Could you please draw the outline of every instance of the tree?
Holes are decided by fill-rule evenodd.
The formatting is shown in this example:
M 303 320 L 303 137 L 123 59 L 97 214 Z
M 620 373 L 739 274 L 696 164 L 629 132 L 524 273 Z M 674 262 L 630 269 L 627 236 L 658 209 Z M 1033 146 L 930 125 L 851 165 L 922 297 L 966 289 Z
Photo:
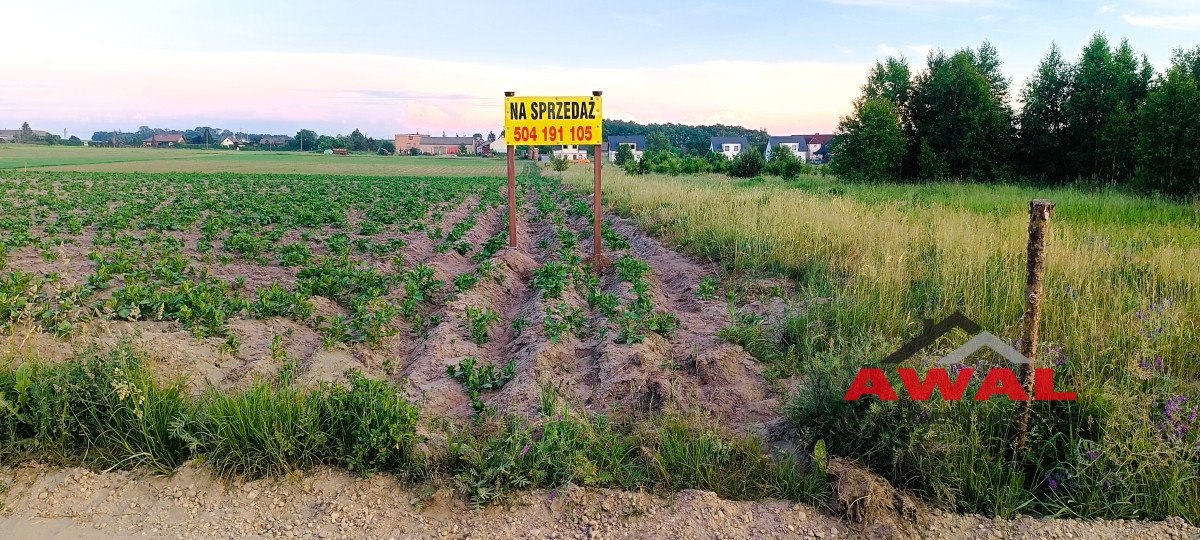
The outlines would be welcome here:
M 348 149 L 354 151 L 364 151 L 368 150 L 367 138 L 362 134 L 360 130 L 356 128 L 350 135 L 348 138 Z
M 742 178 L 749 178 L 757 176 L 761 174 L 765 167 L 765 161 L 761 153 L 754 149 L 745 149 L 734 158 L 730 164 L 729 173 L 732 176 Z
M 467 155 L 468 150 L 466 145 L 464 144 L 460 144 L 457 149 L 457 154 L 461 156 Z
M 647 137 L 647 150 L 652 151 L 670 151 L 672 148 L 672 144 L 669 138 L 661 131 L 652 131 Z
M 421 151 L 418 147 L 414 146 L 409 149 L 409 154 L 413 156 L 418 156 L 423 155 Z
M 489 131 L 487 138 L 487 142 L 491 143 L 496 141 L 497 137 L 494 131 Z
M 873 97 L 860 102 L 853 114 L 841 119 L 835 140 L 836 150 L 829 166 L 832 173 L 848 181 L 894 181 L 899 179 L 907 145 L 906 137 L 901 127 L 897 107 L 887 97 Z
M 1063 60 L 1057 45 L 1052 45 L 1050 50 L 1039 64 L 1036 71 L 1027 82 L 1021 94 L 1024 105 L 1018 120 L 1017 162 L 1024 173 L 1053 181 L 1066 179 L 1067 172 L 1065 131 L 1067 126 L 1067 119 L 1063 108 L 1071 83 L 1071 67 Z
M 623 166 L 630 161 L 634 159 L 633 153 L 629 146 L 625 144 L 622 144 L 618 146 L 614 162 L 617 166 Z
M 379 143 L 378 148 L 385 150 L 390 154 L 396 154 L 396 149 L 394 141 L 384 140 Z
M 1063 107 L 1066 118 L 1067 157 L 1071 176 L 1114 182 L 1127 177 L 1131 170 L 1132 155 L 1128 150 L 1129 143 L 1136 139 L 1132 114 L 1144 98 L 1148 81 L 1148 63 L 1143 59 L 1140 67 L 1126 41 L 1114 52 L 1103 34 L 1097 33 L 1085 47 L 1074 69 L 1074 76 Z M 1117 139 L 1122 136 L 1129 137 L 1123 141 Z
M 22 124 L 20 133 L 19 137 L 19 141 L 28 143 L 33 141 L 33 135 L 32 130 L 30 126 L 27 121 Z
M 877 62 L 870 70 L 867 82 L 863 87 L 861 100 L 876 98 L 885 98 L 892 102 L 898 111 L 906 111 L 912 89 L 911 72 L 906 59 L 889 57 L 885 61 Z
M 45 142 L 49 145 L 59 145 L 63 143 L 61 136 L 53 134 L 49 134 L 44 138 Z
M 565 156 L 563 157 L 551 157 L 551 165 L 554 170 L 560 172 L 566 171 L 569 167 L 569 162 Z
M 1200 130 L 1195 126 L 1200 126 L 1200 74 L 1194 65 L 1189 66 L 1187 57 L 1177 51 L 1171 68 L 1154 85 L 1137 114 L 1137 122 L 1140 130 L 1136 147 L 1138 160 L 1136 181 L 1140 188 L 1175 195 L 1200 193 Z M 1194 50 L 1200 57 L 1200 46 Z
M 924 150 L 924 144 L 936 159 L 945 164 L 946 173 L 955 177 L 976 180 L 990 180 L 1003 177 L 1009 169 L 1013 126 L 1012 112 L 1007 103 L 1007 82 L 998 73 L 998 60 L 993 57 L 995 50 L 985 43 L 984 55 L 965 48 L 948 56 L 940 51 L 929 56 L 927 69 L 916 78 L 910 104 L 914 149 Z M 918 175 L 928 177 L 926 170 L 917 170 Z
M 302 129 L 297 132 L 296 136 L 291 142 L 289 146 L 292 148 L 307 151 L 311 151 L 316 149 L 316 143 L 318 136 L 313 130 Z

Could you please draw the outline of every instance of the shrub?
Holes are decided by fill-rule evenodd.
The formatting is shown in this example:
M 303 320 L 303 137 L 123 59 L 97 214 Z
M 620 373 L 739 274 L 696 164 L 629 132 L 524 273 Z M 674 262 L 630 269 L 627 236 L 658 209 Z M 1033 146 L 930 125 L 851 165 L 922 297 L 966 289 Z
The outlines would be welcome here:
M 761 153 L 754 149 L 748 148 L 739 153 L 730 163 L 729 168 L 729 174 L 734 177 L 743 178 L 752 178 L 762 174 L 766 164 Z

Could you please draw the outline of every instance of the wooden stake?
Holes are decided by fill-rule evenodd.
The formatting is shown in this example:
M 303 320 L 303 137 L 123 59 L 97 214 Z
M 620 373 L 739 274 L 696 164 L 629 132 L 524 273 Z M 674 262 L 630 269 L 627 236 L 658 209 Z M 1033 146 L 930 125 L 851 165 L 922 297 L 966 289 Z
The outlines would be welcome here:
M 594 208 L 593 247 L 593 258 L 592 262 L 593 270 L 598 274 L 607 263 L 602 254 L 602 242 L 601 231 L 602 209 L 602 144 L 598 143 L 594 148 L 594 191 L 593 204 Z M 593 96 L 598 97 L 602 96 L 602 91 L 592 91 Z
M 595 160 L 594 173 L 594 199 L 593 203 L 594 207 L 593 248 L 593 259 L 592 264 L 594 269 L 598 272 L 605 263 L 602 254 L 602 242 L 601 231 L 602 209 L 601 196 L 602 182 L 602 156 L 601 145 L 597 144 L 594 148 L 594 156 Z
M 517 246 L 516 229 L 516 193 L 515 170 L 515 146 L 513 143 L 513 137 L 511 133 L 504 133 L 507 150 L 508 200 L 508 243 L 511 248 Z M 505 92 L 505 96 L 510 97 L 514 96 L 515 92 Z
M 1019 380 L 1027 395 L 1033 396 L 1032 373 L 1037 360 L 1045 267 L 1045 248 L 1049 222 L 1053 214 L 1054 203 L 1048 200 L 1037 199 L 1030 202 L 1030 219 L 1028 229 L 1027 252 L 1027 269 L 1020 351 L 1031 363 L 1020 365 Z M 1017 408 L 1018 433 L 1014 448 L 1014 455 L 1024 448 L 1028 431 L 1028 425 L 1031 408 L 1029 401 L 1019 401 Z

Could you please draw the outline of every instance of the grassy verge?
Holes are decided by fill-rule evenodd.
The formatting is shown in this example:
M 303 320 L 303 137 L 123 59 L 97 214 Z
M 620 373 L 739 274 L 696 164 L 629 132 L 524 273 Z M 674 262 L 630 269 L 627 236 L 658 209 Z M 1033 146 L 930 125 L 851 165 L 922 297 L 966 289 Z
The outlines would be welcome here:
M 822 504 L 830 492 L 825 478 L 808 463 L 768 455 L 759 439 L 729 435 L 713 425 L 676 416 L 664 416 L 645 423 L 627 423 L 581 413 L 561 401 L 551 390 L 544 390 L 539 420 L 486 414 L 464 424 L 433 422 L 430 428 L 446 437 L 427 438 L 418 434 L 419 413 L 390 382 L 369 380 L 352 373 L 348 386 L 326 384 L 314 389 L 297 389 L 284 382 L 262 382 L 236 393 L 211 392 L 197 399 L 183 392 L 183 385 L 158 383 L 140 356 L 126 344 L 110 351 L 91 350 L 63 363 L 50 364 L 28 361 L 0 369 L 0 461 L 8 463 L 32 459 L 104 469 L 144 466 L 166 475 L 188 460 L 198 459 L 223 477 L 259 478 L 322 465 L 340 467 L 359 474 L 389 473 L 414 482 L 444 477 L 477 507 L 496 502 L 521 489 L 561 487 L 568 484 L 629 489 L 708 489 L 730 499 L 780 498 Z M 430 439 L 448 441 L 438 447 Z
M 788 412 L 808 445 L 823 439 L 831 452 L 857 458 L 900 484 L 954 509 L 1006 516 L 1017 512 L 1116 518 L 1180 516 L 1200 522 L 1200 431 L 1195 404 L 1200 397 L 1200 266 L 1200 207 L 1118 193 L 944 184 L 855 186 L 816 176 L 789 183 L 762 180 L 736 181 L 712 177 L 626 176 L 618 171 L 605 176 L 605 202 L 648 229 L 698 255 L 720 262 L 734 277 L 779 273 L 795 279 L 805 305 L 771 330 L 748 316 L 722 334 L 771 364 L 774 375 L 799 374 L 804 381 Z M 939 319 L 958 309 L 996 335 L 1015 340 L 1022 307 L 1027 203 L 1039 196 L 1059 203 L 1049 242 L 1041 362 L 1059 370 L 1059 387 L 1079 391 L 1077 403 L 1035 405 L 1033 443 L 1015 460 L 1010 460 L 1012 404 L 1005 402 L 845 402 L 841 400 L 857 368 L 874 364 L 919 330 L 922 318 Z M 580 169 L 566 174 L 566 182 L 582 191 L 590 191 L 590 171 Z M 962 341 L 944 340 L 942 349 Z

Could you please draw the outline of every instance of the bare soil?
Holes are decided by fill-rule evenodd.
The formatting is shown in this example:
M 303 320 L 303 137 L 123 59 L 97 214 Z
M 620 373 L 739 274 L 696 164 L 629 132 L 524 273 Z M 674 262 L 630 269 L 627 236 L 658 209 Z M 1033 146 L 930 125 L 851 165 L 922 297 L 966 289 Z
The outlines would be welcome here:
M 742 502 L 724 500 L 709 492 L 685 490 L 667 497 L 646 493 L 567 487 L 557 491 L 528 491 L 506 504 L 473 511 L 447 487 L 434 485 L 409 488 L 384 475 L 365 479 L 328 469 L 263 481 L 226 483 L 216 480 L 204 469 L 189 464 L 170 477 L 147 476 L 136 472 L 96 472 L 32 464 L 0 470 L 0 483 L 6 490 L 0 498 L 0 531 L 6 539 L 176 538 L 181 539 L 233 538 L 462 539 L 908 539 L 982 540 L 987 539 L 1173 539 L 1200 538 L 1200 530 L 1175 519 L 1160 523 L 1021 518 L 1005 520 L 951 514 L 918 505 L 905 514 L 882 516 L 869 524 L 849 522 L 806 505 L 776 501 Z

